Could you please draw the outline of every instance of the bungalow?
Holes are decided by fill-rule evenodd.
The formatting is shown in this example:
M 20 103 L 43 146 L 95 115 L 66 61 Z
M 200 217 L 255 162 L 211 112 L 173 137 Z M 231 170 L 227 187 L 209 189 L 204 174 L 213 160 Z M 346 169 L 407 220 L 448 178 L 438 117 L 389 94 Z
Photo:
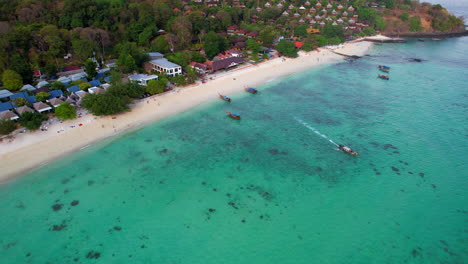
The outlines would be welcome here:
M 49 99 L 53 98 L 57 98 L 63 96 L 63 92 L 60 90 L 53 90 L 49 92 L 50 96 Z
M 283 9 L 283 5 L 280 3 L 279 2 L 276 6 L 276 7 L 281 9 L 282 7 Z
M 286 11 L 285 10 L 282 14 L 282 16 L 289 16 L 289 13 Z
M 20 117 L 14 113 L 10 111 L 2 111 L 4 112 L 0 112 L 0 121 L 1 119 L 10 120 L 16 120 Z
M 5 89 L 4 90 L 0 90 L 0 99 L 9 97 L 13 95 L 14 94 L 9 91 Z
M 292 5 L 289 5 L 288 9 L 291 10 L 295 8 L 294 5 L 290 4 Z
M 148 71 L 152 71 L 152 70 L 156 71 L 160 73 L 164 73 L 167 75 L 174 77 L 174 76 L 182 74 L 182 68 L 181 66 L 171 62 L 164 58 L 160 59 L 158 59 L 145 63 L 145 69 Z
M 225 59 L 217 60 L 212 62 L 212 69 L 213 71 L 217 71 L 222 69 L 226 69 L 232 67 L 233 67 L 244 62 L 244 59 L 240 57 L 230 57 Z
M 103 84 L 100 86 L 105 90 L 107 90 L 111 85 L 107 83 Z
M 10 100 L 13 101 L 18 98 L 22 98 L 27 99 L 29 95 L 25 92 L 20 92 L 13 94 L 10 96 Z
M 316 13 L 316 9 L 312 7 L 310 10 L 311 15 L 312 14 L 315 14 Z
M 92 87 L 88 89 L 88 92 L 91 94 L 101 94 L 105 93 L 105 90 L 102 88 L 96 87 Z
M 76 92 L 80 90 L 78 85 L 74 85 L 67 88 L 68 93 L 69 92 Z
M 53 98 L 47 101 L 55 108 L 62 104 L 63 103 L 64 103 L 61 99 L 55 98 Z
M 326 7 L 327 9 L 331 9 L 332 7 L 332 6 L 329 2 Z
M 79 80 L 87 77 L 87 74 L 84 72 L 80 72 L 82 73 L 77 73 L 69 76 L 69 78 L 73 81 Z
M 304 5 L 309 6 L 312 4 L 308 1 L 306 1 Z
M 62 84 L 70 83 L 72 80 L 68 77 L 63 76 L 58 79 L 56 80 L 59 82 L 64 83 Z
M 343 7 L 340 3 L 337 8 L 338 10 L 342 10 L 343 8 Z
M 152 80 L 157 80 L 159 76 L 155 75 L 139 74 L 135 74 L 133 75 L 128 76 L 128 80 L 134 82 L 135 82 L 141 85 L 146 86 L 149 81 Z
M 305 20 L 301 18 L 298 22 L 300 24 L 306 23 L 305 22 Z
M 248 38 L 256 38 L 258 36 L 258 32 L 254 31 L 253 32 L 249 32 L 247 35 Z
M 243 55 L 242 51 L 234 49 L 231 49 L 225 52 L 227 53 L 232 57 L 243 57 Z
M 37 88 L 41 88 L 48 85 L 50 83 L 46 81 L 42 81 L 37 84 Z
M 23 86 L 20 90 L 21 91 L 34 91 L 36 88 L 33 86 L 29 84 L 27 84 Z
M 193 68 L 199 73 L 203 75 L 204 74 L 207 72 L 208 66 L 205 64 L 200 63 L 196 62 L 191 62 L 189 65 Z
M 78 97 L 78 101 L 79 101 L 85 97 L 87 94 L 88 96 L 88 93 L 84 91 L 80 91 L 82 90 L 75 92 L 74 95 L 76 95 Z
M 267 8 L 271 7 L 271 5 L 268 1 L 264 6 Z
M 304 11 L 307 9 L 303 6 L 300 6 L 299 9 L 300 11 Z
M 293 16 L 297 18 L 301 16 L 299 13 L 295 13 Z
M 15 109 L 15 110 L 17 114 L 21 116 L 23 113 L 28 112 L 34 113 L 34 110 L 27 106 L 22 106 Z
M 315 6 L 317 9 L 321 8 L 321 6 L 322 6 L 320 2 L 317 2 Z
M 348 12 L 344 11 L 342 14 L 342 17 L 347 17 L 348 16 Z
M 99 80 L 95 79 L 96 80 L 93 80 L 89 82 L 92 87 L 99 86 L 101 85 L 101 82 Z
M 257 7 L 256 10 L 258 12 L 260 12 L 262 9 L 259 7 Z
M 75 99 L 74 100 L 71 96 L 67 98 L 65 102 L 69 104 L 75 105 L 76 104 L 76 100 Z
M 9 101 L 4 103 L 0 102 L 0 112 L 7 111 L 14 109 L 16 107 L 12 104 L 13 103 Z
M 37 112 L 41 113 L 46 111 L 53 110 L 51 109 L 53 108 L 48 105 L 42 102 L 38 102 L 34 104 L 33 103 L 33 107 Z
M 354 9 L 351 5 L 350 8 L 349 6 L 347 10 L 350 12 L 353 12 L 354 10 Z

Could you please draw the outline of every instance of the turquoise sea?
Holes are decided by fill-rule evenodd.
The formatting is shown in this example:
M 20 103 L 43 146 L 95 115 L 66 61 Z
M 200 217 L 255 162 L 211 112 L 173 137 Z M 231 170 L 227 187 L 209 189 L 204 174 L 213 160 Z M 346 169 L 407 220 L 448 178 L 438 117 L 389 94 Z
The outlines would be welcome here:
M 411 41 L 405 44 L 386 44 L 374 47 L 370 55 L 352 63 L 344 62 L 310 70 L 270 82 L 260 87 L 257 95 L 242 93 L 233 95 L 231 105 L 219 100 L 85 149 L 0 186 L 0 254 L 2 263 L 295 263 L 468 263 L 468 85 L 468 37 L 432 42 Z M 389 81 L 378 79 L 378 63 L 392 66 Z M 360 153 L 356 158 L 338 150 L 334 142 L 348 145 Z M 241 114 L 242 121 L 227 118 L 224 109 Z M 423 59 L 417 63 L 410 58 Z

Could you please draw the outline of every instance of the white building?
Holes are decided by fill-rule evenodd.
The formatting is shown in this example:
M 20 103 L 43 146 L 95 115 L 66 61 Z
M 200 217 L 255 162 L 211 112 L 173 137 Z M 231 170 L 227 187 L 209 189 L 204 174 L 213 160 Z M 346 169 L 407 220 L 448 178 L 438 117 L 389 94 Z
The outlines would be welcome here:
M 149 62 L 145 63 L 145 69 L 148 71 L 156 71 L 160 73 L 165 73 L 166 75 L 174 77 L 174 76 L 182 74 L 182 68 L 181 66 L 176 64 L 169 61 L 165 58 L 160 58 L 162 59 L 156 59 Z
M 152 80 L 157 80 L 159 76 L 155 75 L 139 74 L 136 74 L 128 76 L 129 81 L 135 82 L 141 85 L 146 86 L 149 81 Z

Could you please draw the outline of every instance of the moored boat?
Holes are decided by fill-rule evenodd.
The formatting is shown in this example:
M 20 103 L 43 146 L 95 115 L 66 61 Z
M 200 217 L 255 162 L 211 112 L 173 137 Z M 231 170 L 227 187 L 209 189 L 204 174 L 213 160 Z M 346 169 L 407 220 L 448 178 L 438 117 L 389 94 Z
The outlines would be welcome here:
M 444 39 L 438 38 L 431 38 L 432 41 L 440 41 Z
M 258 92 L 257 89 L 250 87 L 249 88 L 245 88 L 245 92 L 246 91 L 250 93 L 255 94 Z
M 234 119 L 239 120 L 241 119 L 240 115 L 232 113 L 228 111 L 225 112 L 229 115 L 227 116 L 229 116 Z
M 229 98 L 228 96 L 219 94 L 220 99 L 225 100 L 223 101 L 231 102 L 230 96 Z
M 358 153 L 353 151 L 352 149 L 346 146 L 340 144 L 339 146 L 338 144 L 339 149 L 346 153 L 350 154 L 355 156 L 359 154 Z
M 379 68 L 380 71 L 388 73 L 390 72 L 390 70 L 385 68 Z
M 425 40 L 426 39 L 420 38 L 418 38 L 418 41 L 424 42 Z
M 390 70 L 390 67 L 385 65 L 378 65 L 378 68 L 381 69 L 386 69 Z
M 385 80 L 389 80 L 389 77 L 385 75 L 378 74 L 378 77 Z

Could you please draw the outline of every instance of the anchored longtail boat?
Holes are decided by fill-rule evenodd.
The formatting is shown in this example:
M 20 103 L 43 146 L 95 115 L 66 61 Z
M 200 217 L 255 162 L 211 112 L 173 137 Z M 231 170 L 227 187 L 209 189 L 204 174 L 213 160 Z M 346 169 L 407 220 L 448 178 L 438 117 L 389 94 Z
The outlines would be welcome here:
M 228 115 L 229 116 L 234 119 L 239 120 L 241 119 L 240 115 L 236 114 L 226 111 L 226 112 Z
M 258 92 L 257 89 L 249 87 L 250 88 L 245 88 L 245 92 L 246 91 L 250 93 L 255 94 Z
M 223 95 L 219 94 L 220 99 L 225 100 L 223 101 L 231 102 L 231 98 L 225 95 Z
M 380 71 L 388 73 L 390 72 L 390 70 L 385 68 L 379 68 Z
M 389 80 L 389 77 L 385 75 L 378 74 L 378 77 L 385 80 Z
M 350 154 L 355 156 L 359 154 L 358 153 L 353 151 L 352 149 L 346 146 L 340 144 L 339 146 L 338 144 L 339 149 L 346 153 Z
M 390 70 L 390 67 L 385 65 L 378 65 L 378 68 L 381 69 L 385 69 Z

